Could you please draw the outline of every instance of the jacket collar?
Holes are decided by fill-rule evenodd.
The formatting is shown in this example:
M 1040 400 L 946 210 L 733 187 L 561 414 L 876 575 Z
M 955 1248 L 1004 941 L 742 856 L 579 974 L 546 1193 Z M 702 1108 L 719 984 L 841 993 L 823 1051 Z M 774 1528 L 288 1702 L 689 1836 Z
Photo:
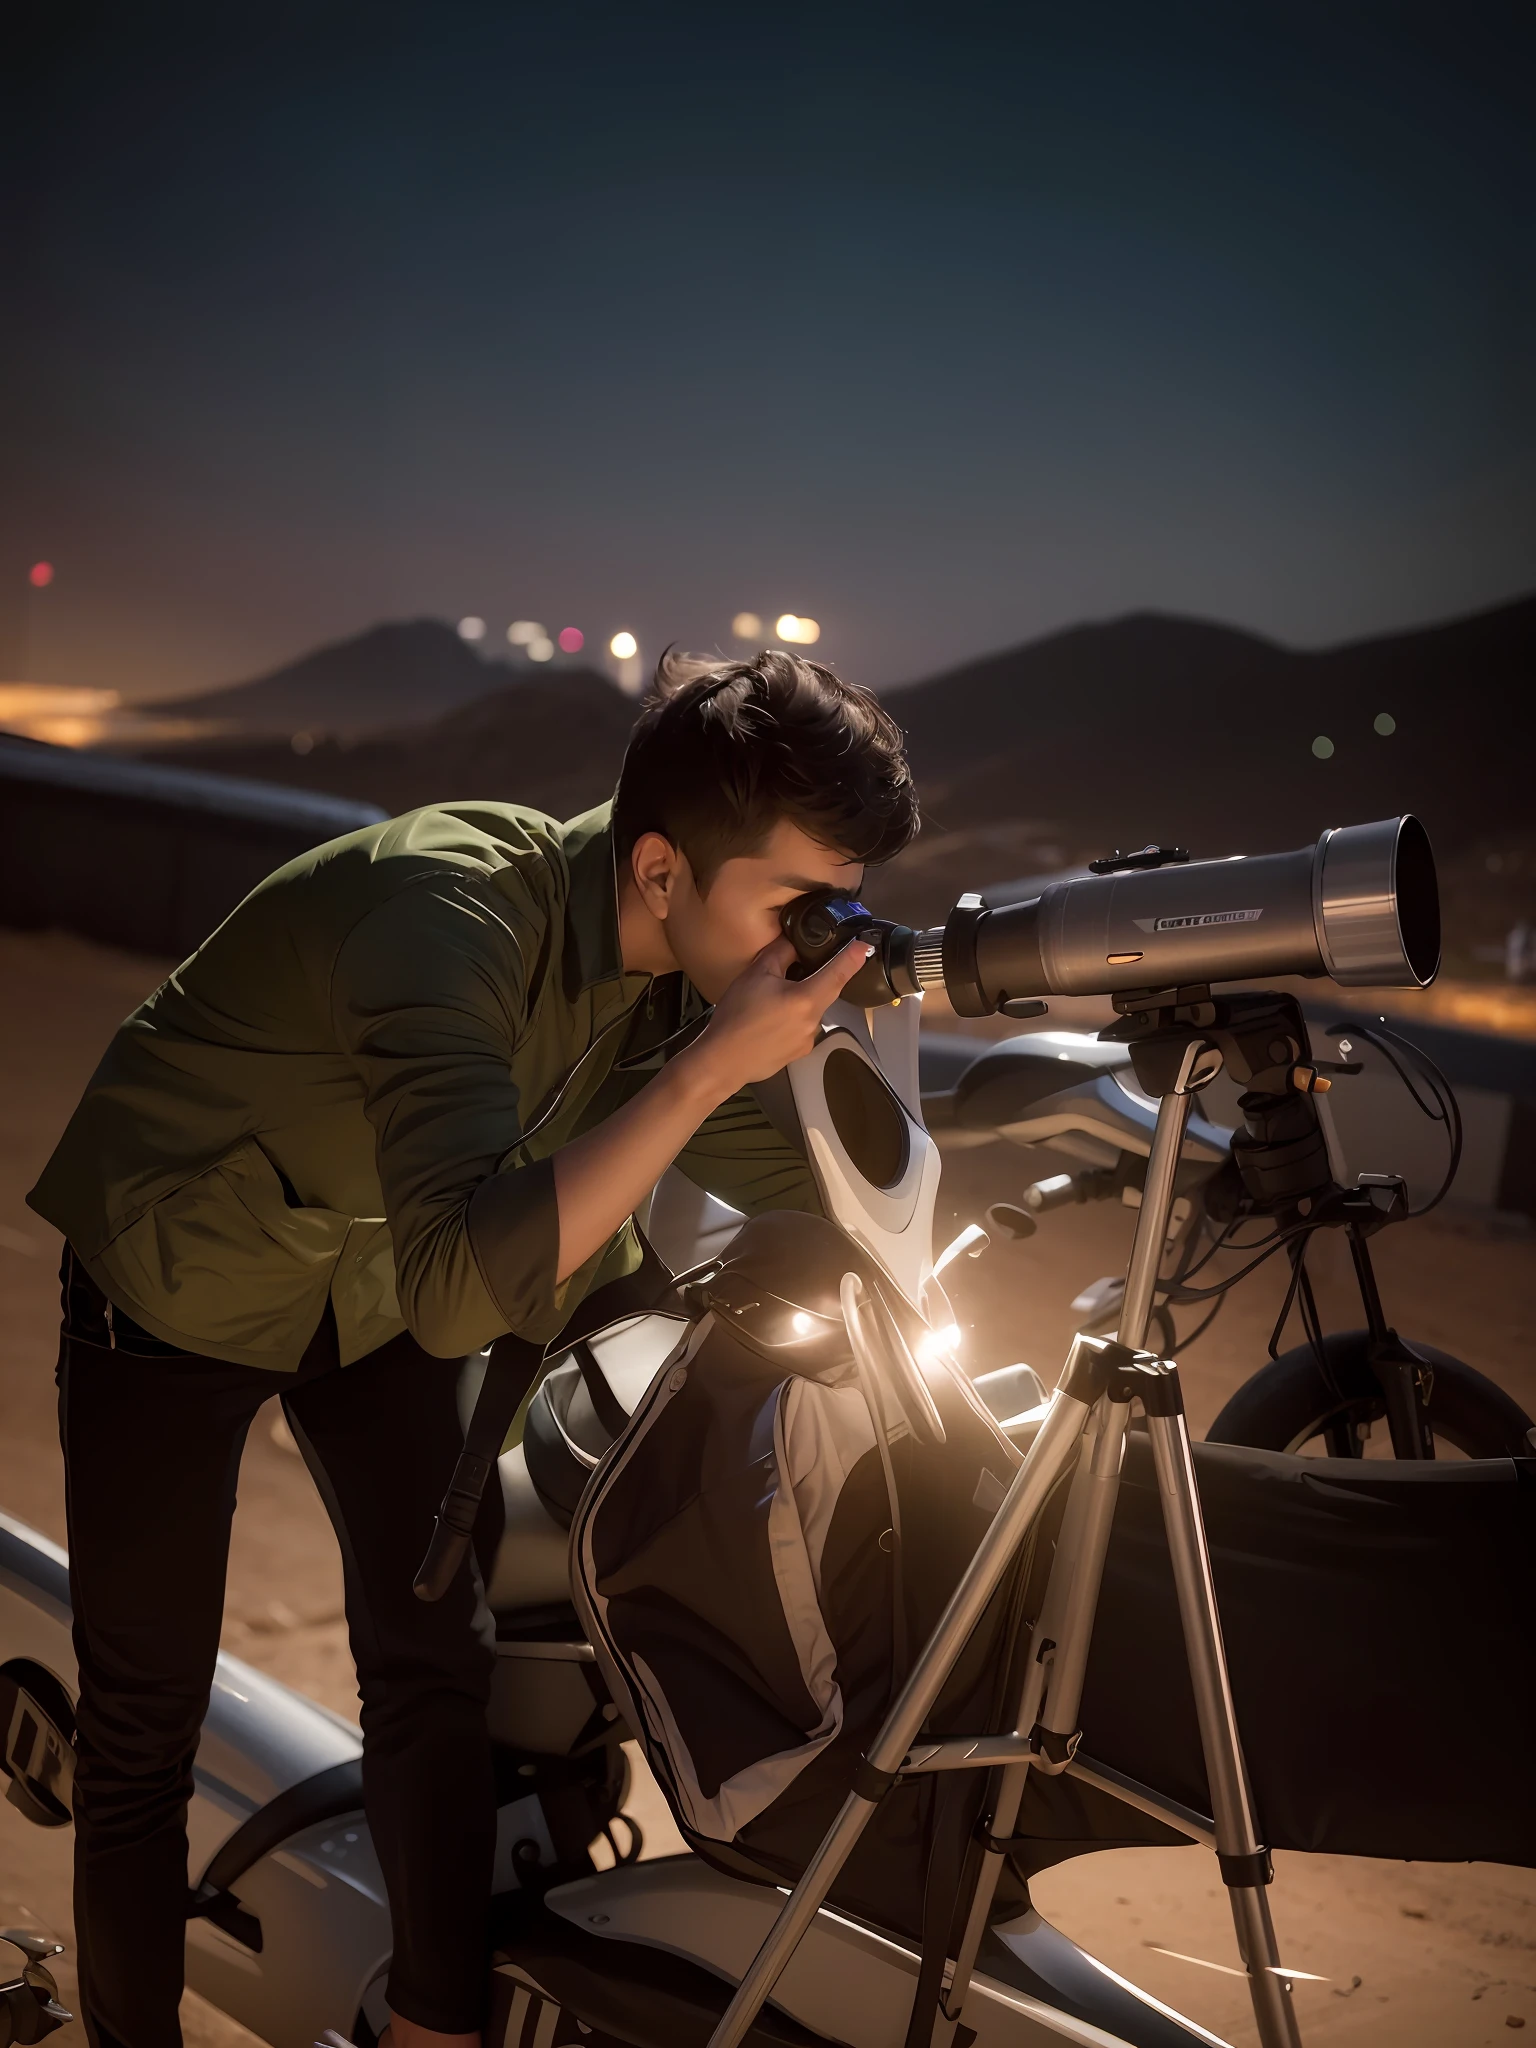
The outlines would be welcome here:
M 567 993 L 572 998 L 599 985 L 617 983 L 624 979 L 619 930 L 614 830 L 611 799 L 561 826 L 560 832 L 569 878 L 565 980 Z

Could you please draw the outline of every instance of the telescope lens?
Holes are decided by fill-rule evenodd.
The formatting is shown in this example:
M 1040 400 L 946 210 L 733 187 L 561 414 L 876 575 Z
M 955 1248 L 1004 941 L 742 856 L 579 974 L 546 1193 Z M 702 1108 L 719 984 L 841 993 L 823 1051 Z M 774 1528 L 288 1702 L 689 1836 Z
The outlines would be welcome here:
M 1405 957 L 1420 986 L 1428 986 L 1438 971 L 1441 954 L 1441 924 L 1436 870 L 1428 834 L 1419 819 L 1406 815 L 1397 848 L 1396 887 L 1399 921 Z
M 1427 834 L 1416 817 L 1404 817 L 1334 830 L 1319 842 L 1314 873 L 1314 914 L 1323 965 L 1341 986 L 1427 986 L 1440 964 L 1440 920 L 1434 862 Z

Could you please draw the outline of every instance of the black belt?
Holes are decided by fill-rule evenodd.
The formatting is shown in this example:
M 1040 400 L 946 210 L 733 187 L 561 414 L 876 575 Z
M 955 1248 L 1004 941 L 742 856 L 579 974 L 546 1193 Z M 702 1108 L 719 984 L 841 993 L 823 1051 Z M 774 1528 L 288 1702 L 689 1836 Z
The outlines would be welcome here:
M 167 1343 L 147 1331 L 105 1295 L 70 1244 L 65 1246 L 62 1274 L 65 1334 L 81 1341 L 135 1356 L 165 1358 L 187 1356 L 185 1348 Z

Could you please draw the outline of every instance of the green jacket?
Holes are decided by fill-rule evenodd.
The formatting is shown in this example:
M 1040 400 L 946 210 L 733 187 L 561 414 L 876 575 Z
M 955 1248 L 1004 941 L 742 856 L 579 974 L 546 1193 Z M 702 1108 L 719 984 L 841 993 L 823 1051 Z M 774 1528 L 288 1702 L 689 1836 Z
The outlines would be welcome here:
M 705 1009 L 684 978 L 626 974 L 621 965 L 610 805 L 563 825 L 512 804 L 437 804 L 332 841 L 270 876 L 118 1030 L 28 1202 L 66 1235 L 108 1297 L 160 1339 L 230 1362 L 294 1370 L 331 1297 L 346 1364 L 407 1329 L 433 1355 L 464 1355 L 509 1329 L 540 1343 L 554 1337 L 585 1292 L 639 1264 L 632 1225 L 557 1287 L 558 1222 L 551 1153 L 626 1102 L 661 1064 L 669 1041 Z M 677 1161 L 695 1181 L 745 1211 L 819 1206 L 807 1165 L 746 1095 L 713 1113 Z

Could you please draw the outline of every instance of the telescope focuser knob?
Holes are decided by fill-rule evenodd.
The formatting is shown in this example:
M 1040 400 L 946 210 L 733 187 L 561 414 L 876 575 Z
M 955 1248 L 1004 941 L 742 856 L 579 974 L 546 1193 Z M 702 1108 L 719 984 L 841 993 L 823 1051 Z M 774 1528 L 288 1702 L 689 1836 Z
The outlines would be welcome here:
M 1189 851 L 1183 848 L 1149 845 L 1129 855 L 1118 850 L 1108 857 L 1088 863 L 1089 873 L 1101 876 L 1121 872 L 1156 869 L 1169 864 L 1187 864 L 1191 857 Z

